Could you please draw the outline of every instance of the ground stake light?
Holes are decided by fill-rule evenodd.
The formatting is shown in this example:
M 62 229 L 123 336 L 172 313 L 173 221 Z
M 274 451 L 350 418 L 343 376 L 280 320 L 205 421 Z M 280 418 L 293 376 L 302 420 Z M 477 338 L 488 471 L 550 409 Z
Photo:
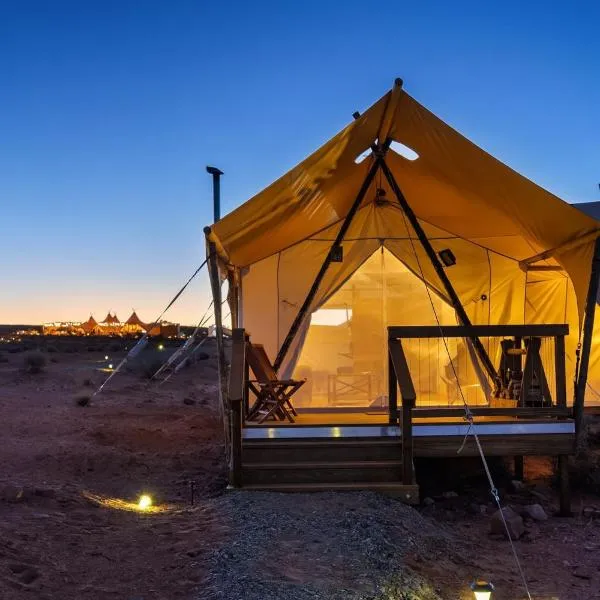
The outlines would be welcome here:
M 152 500 L 150 496 L 148 495 L 141 495 L 138 502 L 138 508 L 141 510 L 145 510 L 151 507 L 152 505 Z
M 479 581 L 474 581 L 471 585 L 475 600 L 490 600 L 494 587 L 491 583 L 485 581 L 477 580 Z

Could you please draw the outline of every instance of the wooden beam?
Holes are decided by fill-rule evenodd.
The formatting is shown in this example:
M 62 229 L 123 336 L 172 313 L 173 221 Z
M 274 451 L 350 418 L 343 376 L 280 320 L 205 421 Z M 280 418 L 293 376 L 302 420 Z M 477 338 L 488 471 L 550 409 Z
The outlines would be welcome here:
M 537 408 L 533 407 L 498 407 L 476 406 L 469 406 L 471 413 L 475 416 L 487 417 L 498 416 L 503 416 L 527 418 L 567 418 L 571 416 L 571 409 L 565 406 L 541 407 Z M 433 418 L 462 417 L 465 409 L 461 406 L 456 408 L 448 407 L 433 408 L 417 407 L 413 410 L 413 418 Z
M 235 328 L 232 335 L 232 343 L 231 366 L 229 374 L 229 384 L 228 388 L 229 402 L 231 409 L 231 459 L 229 473 L 229 481 L 231 486 L 237 488 L 242 487 L 242 413 L 245 390 L 245 329 Z
M 414 398 L 403 398 L 402 401 L 402 454 L 403 470 L 402 481 L 405 485 L 414 483 L 413 437 L 413 432 L 412 413 L 415 403 Z
M 323 280 L 332 261 L 332 253 L 334 249 L 341 244 L 350 226 L 352 221 L 373 181 L 380 167 L 382 161 L 380 157 L 376 157 L 366 176 L 364 181 L 351 207 L 347 214 L 339 231 L 305 299 L 294 320 L 278 353 L 273 366 L 276 371 L 280 368 L 295 337 L 299 329 L 301 324 L 310 308 L 322 281 Z
M 576 423 L 576 429 L 578 441 L 578 451 L 583 443 L 584 427 L 584 402 L 587 383 L 589 364 L 593 332 L 595 311 L 598 292 L 600 273 L 600 238 L 596 238 L 586 305 L 583 329 L 583 338 L 580 359 L 574 406 L 574 411 Z
M 521 455 L 554 456 L 573 454 L 575 450 L 575 434 L 529 434 L 503 436 L 495 435 L 478 435 L 486 456 L 501 456 L 505 457 Z M 459 456 L 456 451 L 463 445 L 464 436 L 434 436 L 413 436 L 414 457 L 464 457 L 479 456 L 479 452 L 473 436 L 468 436 Z
M 471 322 L 438 257 L 416 216 L 402 192 L 386 162 L 382 159 L 381 168 L 403 211 L 415 232 L 444 287 L 459 320 L 464 326 L 470 326 Z M 470 336 L 475 350 L 482 364 L 491 379 L 497 387 L 501 387 L 501 381 L 492 362 L 480 340 L 475 336 Z
M 388 326 L 388 339 L 438 338 L 443 336 L 447 338 L 495 337 L 528 337 L 532 336 L 543 337 L 551 337 L 569 335 L 569 326 L 565 324 L 553 324 L 549 325 L 473 325 L 467 326 L 463 325 L 457 326 Z
M 565 336 L 563 335 L 555 337 L 555 376 L 556 398 L 556 404 L 560 407 L 567 407 L 566 383 L 565 360 L 566 362 L 565 349 Z
M 405 355 L 400 340 L 394 339 L 388 341 L 389 347 L 389 353 L 391 361 L 391 365 L 393 369 L 400 388 L 401 396 L 403 400 L 416 401 L 416 394 Z
M 388 400 L 389 422 L 391 424 L 396 424 L 398 420 L 398 381 L 392 357 L 391 348 L 392 344 L 396 342 L 392 340 L 389 344 L 388 359 Z

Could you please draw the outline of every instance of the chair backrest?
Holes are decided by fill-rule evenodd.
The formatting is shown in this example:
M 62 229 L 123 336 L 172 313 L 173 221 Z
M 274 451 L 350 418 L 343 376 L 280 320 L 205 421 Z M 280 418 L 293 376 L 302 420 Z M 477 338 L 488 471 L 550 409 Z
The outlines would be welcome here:
M 247 353 L 246 355 L 247 361 L 255 376 L 258 381 L 261 382 L 277 381 L 278 379 L 277 375 L 272 366 L 263 345 L 257 344 L 247 343 Z

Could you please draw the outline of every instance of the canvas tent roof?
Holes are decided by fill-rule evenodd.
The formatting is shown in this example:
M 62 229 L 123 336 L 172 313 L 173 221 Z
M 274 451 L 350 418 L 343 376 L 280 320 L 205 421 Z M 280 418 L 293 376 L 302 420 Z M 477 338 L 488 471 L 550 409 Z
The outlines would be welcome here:
M 589 278 L 593 241 L 599 230 L 600 223 L 520 175 L 472 143 L 421 105 L 398 85 L 310 156 L 253 198 L 212 226 L 212 235 L 226 260 L 239 267 L 247 266 L 307 239 L 332 238 L 349 210 L 370 166 L 372 156 L 356 165 L 355 159 L 377 141 L 390 137 L 417 153 L 417 160 L 408 160 L 390 149 L 386 161 L 413 210 L 430 238 L 458 238 L 516 261 L 521 261 L 545 251 L 552 251 L 553 258 L 566 269 L 574 284 L 579 305 L 582 309 Z M 360 230 L 351 232 L 363 239 L 407 239 L 409 235 L 401 214 L 393 207 L 369 214 L 368 223 L 364 214 Z M 386 182 L 374 182 L 363 203 L 361 212 L 370 210 L 377 185 L 387 189 L 387 198 L 392 197 Z
M 110 311 L 102 322 L 102 323 L 107 324 L 119 323 L 119 320 L 115 313 L 115 315 L 112 315 L 111 316 Z
M 569 323 L 571 334 L 566 344 L 570 359 L 574 355 L 589 284 L 595 240 L 600 233 L 600 222 L 528 180 L 466 139 L 397 86 L 297 166 L 211 227 L 207 238 L 215 244 L 222 266 L 240 275 L 239 323 L 266 347 L 272 360 L 277 355 L 331 247 L 377 159 L 370 150 L 392 142 L 384 161 L 435 252 L 451 248 L 457 263 L 446 271 L 460 302 L 473 324 Z M 386 250 L 386 272 L 381 281 L 393 276 L 393 256 L 444 300 L 448 301 L 447 291 L 386 178 L 380 173 L 373 179 L 343 238 L 343 260 L 330 265 L 315 294 L 281 371 L 286 377 L 292 373 L 305 340 L 312 313 L 327 304 L 351 277 L 368 275 L 360 269 L 379 248 Z M 374 317 L 382 311 L 376 301 L 370 309 Z M 378 284 L 381 289 L 389 287 L 389 282 Z
M 141 321 L 137 314 L 134 310 L 129 318 L 127 319 L 126 324 L 131 325 L 137 325 L 144 328 L 146 327 L 146 324 Z

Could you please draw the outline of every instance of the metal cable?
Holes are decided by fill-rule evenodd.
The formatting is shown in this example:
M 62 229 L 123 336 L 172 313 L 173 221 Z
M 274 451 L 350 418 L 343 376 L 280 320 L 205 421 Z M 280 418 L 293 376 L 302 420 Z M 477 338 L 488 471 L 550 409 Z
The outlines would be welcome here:
M 453 374 L 456 380 L 458 390 L 464 406 L 465 414 L 465 419 L 469 425 L 465 438 L 459 450 L 460 453 L 466 443 L 467 436 L 471 433 L 475 441 L 490 487 L 490 491 L 498 507 L 503 523 L 521 579 L 525 589 L 528 599 L 532 600 L 528 584 L 512 539 L 500 501 L 498 491 L 495 485 L 478 436 L 475 427 L 474 416 L 465 398 L 454 363 L 451 357 L 448 345 L 436 310 L 414 242 L 412 238 L 407 220 L 403 210 L 401 211 L 406 229 L 422 280 L 424 284 L 443 343 L 450 362 Z
M 134 346 L 127 354 L 108 377 L 91 396 L 92 399 L 103 390 L 103 389 L 108 383 L 121 369 L 127 362 L 131 358 L 135 357 L 145 346 L 148 342 L 148 331 L 146 331 Z M 157 325 L 168 310 L 182 294 L 191 282 L 205 265 L 206 265 L 210 257 L 209 255 L 202 263 L 173 298 L 155 321 L 151 325 L 150 329 Z

